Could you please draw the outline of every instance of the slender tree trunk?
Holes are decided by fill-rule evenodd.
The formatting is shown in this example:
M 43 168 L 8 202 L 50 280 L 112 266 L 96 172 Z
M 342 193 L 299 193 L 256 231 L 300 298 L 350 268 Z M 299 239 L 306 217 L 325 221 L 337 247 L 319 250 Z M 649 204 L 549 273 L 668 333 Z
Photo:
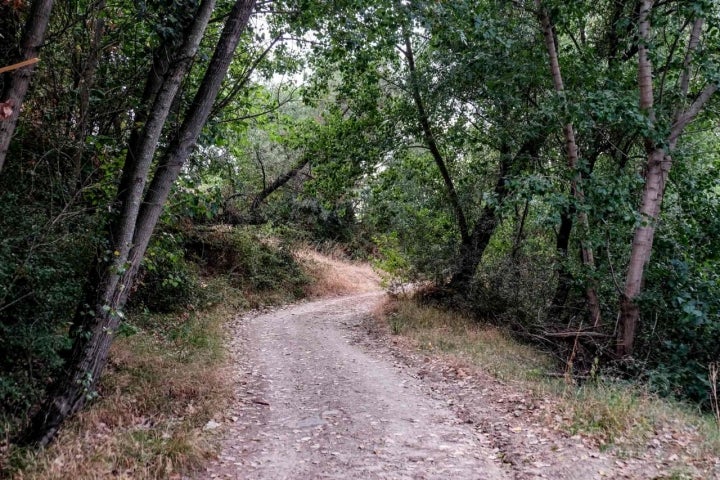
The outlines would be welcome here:
M 232 225 L 247 224 L 255 225 L 265 223 L 266 220 L 260 215 L 259 210 L 261 205 L 268 197 L 281 188 L 301 171 L 310 161 L 310 155 L 304 157 L 289 170 L 276 178 L 272 183 L 266 185 L 265 172 L 262 162 L 259 161 L 261 167 L 263 179 L 263 189 L 253 196 L 249 208 L 249 215 L 244 217 L 229 212 L 229 205 L 230 201 L 245 194 L 241 192 L 229 196 L 224 202 L 224 207 L 225 213 L 223 216 L 224 221 Z
M 246 28 L 255 5 L 255 0 L 237 0 L 227 19 L 213 56 L 180 130 L 173 139 L 168 150 L 161 160 L 148 191 L 139 216 L 130 257 L 130 274 L 135 275 L 149 243 L 152 234 L 173 185 L 197 141 L 202 129 L 210 114 L 240 39 Z
M 567 261 L 572 229 L 574 225 L 574 219 L 577 215 L 575 205 L 571 202 L 567 208 L 562 211 L 560 217 L 560 224 L 556 236 L 556 251 L 558 258 L 556 265 L 557 283 L 553 297 L 549 307 L 547 317 L 550 322 L 559 323 L 566 323 L 564 322 L 559 322 L 562 318 L 572 287 L 572 282 L 573 278 L 568 268 Z M 582 179 L 588 178 L 591 174 L 597 159 L 601 151 L 601 147 L 596 144 L 589 155 L 588 167 L 588 171 L 583 174 Z M 574 198 L 574 193 L 571 188 L 569 196 Z M 580 249 L 580 258 L 582 262 L 582 246 Z
M 535 0 L 535 5 L 538 11 L 549 59 L 551 73 L 555 90 L 561 94 L 564 90 L 562 76 L 555 45 L 555 37 L 548 13 L 542 5 L 541 0 Z M 573 124 L 569 121 L 563 128 L 566 145 L 566 151 L 568 166 L 574 178 L 571 182 L 571 192 L 578 204 L 584 203 L 584 194 L 580 182 L 582 177 L 578 169 L 578 163 L 579 157 Z M 592 323 L 596 329 L 601 321 L 599 301 L 593 281 L 586 288 L 586 297 Z M 583 264 L 590 269 L 594 269 L 594 258 L 592 249 L 587 245 L 581 244 L 581 253 Z M 577 215 L 581 225 L 587 230 L 588 222 L 586 214 L 582 212 Z
M 474 276 L 483 254 L 499 222 L 496 205 L 486 204 L 475 224 L 467 242 L 461 244 L 457 266 L 448 284 L 448 288 L 461 293 L 466 292 Z M 501 150 L 499 170 L 494 189 L 495 199 L 498 204 L 502 203 L 507 195 L 507 175 L 511 165 L 512 159 L 507 146 L 503 146 Z
M 439 170 L 446 188 L 447 195 L 456 218 L 459 232 L 461 236 L 461 250 L 470 244 L 470 234 L 465 214 L 461 205 L 452 179 L 430 124 L 430 121 L 420 91 L 413 50 L 410 37 L 406 30 L 404 31 L 405 53 L 410 79 L 410 86 L 414 103 L 418 114 L 418 119 L 425 142 Z
M 129 254 L 136 228 L 137 217 L 150 164 L 168 112 L 181 81 L 189 69 L 190 60 L 196 52 L 214 8 L 215 0 L 204 0 L 199 6 L 192 23 L 186 31 L 184 43 L 177 53 L 176 61 L 169 69 L 163 80 L 141 133 L 134 136 L 129 147 L 124 169 L 123 180 L 116 198 L 120 208 L 120 215 L 110 228 L 108 254 L 114 259 L 108 263 L 96 262 L 91 272 L 83 304 L 90 307 L 78 307 L 71 333 L 74 342 L 73 349 L 65 370 L 67 374 L 57 382 L 43 408 L 34 418 L 22 441 L 45 446 L 51 441 L 64 420 L 81 409 L 87 400 L 95 396 L 95 387 L 106 364 L 108 352 L 118 326 L 123 317 L 122 311 L 137 269 L 129 260 Z M 151 71 L 149 75 L 149 84 L 157 72 Z
M 640 318 L 640 311 L 636 301 L 642 290 L 644 273 L 652 251 L 654 236 L 662 204 L 667 180 L 672 164 L 671 154 L 686 126 L 693 121 L 718 88 L 715 84 L 708 84 L 700 93 L 690 106 L 686 108 L 684 104 L 680 104 L 676 110 L 669 135 L 663 145 L 657 143 L 650 137 L 645 138 L 645 146 L 647 157 L 645 181 L 640 207 L 642 222 L 635 228 L 625 284 L 619 303 L 618 331 L 616 354 L 621 357 L 632 355 L 638 325 Z M 638 66 L 639 103 L 641 108 L 647 114 L 652 127 L 656 121 L 652 78 L 653 71 L 648 48 L 651 30 L 649 17 L 654 4 L 653 0 L 643 0 L 640 5 L 639 24 Z M 703 25 L 703 19 L 697 19 L 693 25 L 683 65 L 684 69 L 680 81 L 680 98 L 685 99 L 689 90 L 692 57 L 699 43 Z
M 13 110 L 11 116 L 0 122 L 0 172 L 2 172 L 11 140 L 15 130 L 23 101 L 28 90 L 34 69 L 34 65 L 15 70 L 12 74 L 9 87 L 4 94 L 3 102 L 11 104 Z M 53 5 L 53 0 L 34 0 L 25 26 L 20 48 L 20 61 L 36 57 L 43 42 Z
M 88 119 L 90 107 L 90 94 L 95 82 L 95 75 L 100 61 L 103 37 L 105 32 L 105 19 L 98 15 L 93 21 L 90 31 L 91 37 L 88 55 L 83 62 L 82 58 L 75 67 L 77 74 L 74 85 L 78 93 L 78 102 L 76 114 L 70 116 L 71 120 L 68 124 L 68 131 L 76 132 L 75 138 L 76 144 L 73 160 L 73 172 L 70 181 L 71 188 L 75 192 L 81 188 L 82 179 L 83 159 L 85 151 L 85 145 L 88 134 Z M 94 8 L 97 13 L 105 9 L 105 0 L 100 0 Z
M 121 206 L 119 220 L 113 227 L 111 234 L 117 257 L 115 269 L 121 270 L 132 244 L 138 212 L 154 154 L 164 126 L 181 83 L 189 70 L 191 61 L 196 52 L 215 5 L 215 0 L 204 0 L 198 8 L 194 21 L 186 32 L 184 43 L 171 64 L 154 99 L 150 112 L 141 129 L 133 132 L 129 146 L 118 193 L 118 200 Z M 152 71 L 151 78 L 157 74 Z
M 447 287 L 460 292 L 466 291 L 482 259 L 484 252 L 500 221 L 497 205 L 502 204 L 509 192 L 507 185 L 507 177 L 511 167 L 531 158 L 536 158 L 547 136 L 546 132 L 542 131 L 525 142 L 514 156 L 510 154 L 508 146 L 501 146 L 500 166 L 493 192 L 495 197 L 495 205 L 486 204 L 471 233 L 467 244 L 462 245 L 456 269 Z
M 487 206 L 473 229 L 470 233 L 466 217 L 445 161 L 436 140 L 420 91 L 413 50 L 409 34 L 404 31 L 405 52 L 410 78 L 410 85 L 413 99 L 418 115 L 418 119 L 425 142 L 443 179 L 451 206 L 455 215 L 461 239 L 458 257 L 457 266 L 447 286 L 451 290 L 462 294 L 466 292 L 490 238 L 482 232 L 493 232 L 496 226 L 494 208 Z M 501 173 L 495 188 L 504 192 L 505 173 L 507 169 L 507 158 L 504 154 L 501 159 Z
M 516 210 L 516 217 L 517 231 L 513 239 L 513 244 L 510 257 L 513 261 L 516 260 L 522 245 L 522 242 L 525 236 L 524 231 L 527 218 L 529 213 L 530 203 L 530 197 L 526 198 L 522 213 L 521 214 Z
M 557 281 L 557 285 L 555 289 L 555 293 L 548 309 L 548 320 L 555 323 L 562 317 L 562 312 L 566 305 L 572 286 L 572 276 L 569 271 L 566 264 L 568 256 L 569 245 L 575 211 L 574 205 L 570 205 L 561 212 L 560 225 L 556 237 L 556 253 L 559 258 L 556 265 Z

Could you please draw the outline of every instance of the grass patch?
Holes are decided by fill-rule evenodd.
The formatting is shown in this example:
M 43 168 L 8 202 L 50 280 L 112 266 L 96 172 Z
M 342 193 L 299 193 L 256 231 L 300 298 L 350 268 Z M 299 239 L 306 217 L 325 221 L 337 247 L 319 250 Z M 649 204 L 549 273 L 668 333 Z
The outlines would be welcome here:
M 233 393 L 229 384 L 223 376 L 224 356 L 222 325 L 243 302 L 240 292 L 229 285 L 227 279 L 217 278 L 207 282 L 206 288 L 211 291 L 206 308 L 175 314 L 139 314 L 131 319 L 136 334 L 116 339 L 111 351 L 110 363 L 99 387 L 100 399 L 67 423 L 58 438 L 48 449 L 37 452 L 15 449 L 7 453 L 2 474 L 15 479 L 67 479 L 116 478 L 135 479 L 180 478 L 180 474 L 197 470 L 214 454 L 215 447 L 202 433 L 202 427 L 226 406 Z
M 201 279 L 198 275 L 192 298 L 168 296 L 169 302 L 177 301 L 177 308 L 163 309 L 164 313 L 151 312 L 142 300 L 130 311 L 128 323 L 122 325 L 112 347 L 109 362 L 98 389 L 100 398 L 66 423 L 55 441 L 48 449 L 37 451 L 8 447 L 7 439 L 0 446 L 0 478 L 23 480 L 120 478 L 133 479 L 180 478 L 202 468 L 216 452 L 216 437 L 203 433 L 203 427 L 227 408 L 233 395 L 226 368 L 223 324 L 240 310 L 264 305 L 285 303 L 307 295 L 322 296 L 367 291 L 378 288 L 377 278 L 369 266 L 365 268 L 338 257 L 326 257 L 308 249 L 292 255 L 289 247 L 271 238 L 264 238 L 251 231 L 223 228 L 191 233 L 186 245 L 192 268 L 205 275 Z M 148 296 L 158 293 L 150 288 Z
M 636 454 L 652 446 L 676 453 L 682 461 L 702 464 L 720 456 L 720 431 L 711 415 L 703 414 L 686 404 L 656 397 L 645 387 L 598 376 L 580 385 L 566 383 L 563 379 L 547 375 L 557 369 L 557 362 L 548 355 L 530 346 L 519 343 L 498 328 L 480 323 L 456 313 L 418 304 L 412 300 L 400 299 L 387 302 L 376 315 L 384 319 L 391 333 L 406 337 L 420 350 L 461 359 L 498 379 L 537 397 L 552 399 L 550 408 L 545 415 L 547 423 L 573 434 L 579 433 L 594 439 L 601 448 L 613 448 L 621 454 Z
M 553 367 L 553 360 L 528 346 L 518 343 L 499 329 L 473 321 L 469 318 L 456 313 L 421 305 L 409 300 L 401 300 L 385 304 L 385 313 L 392 333 L 406 336 L 415 341 L 419 348 L 424 350 L 463 355 L 473 363 L 482 366 L 483 370 L 502 380 L 524 380 L 534 378 Z

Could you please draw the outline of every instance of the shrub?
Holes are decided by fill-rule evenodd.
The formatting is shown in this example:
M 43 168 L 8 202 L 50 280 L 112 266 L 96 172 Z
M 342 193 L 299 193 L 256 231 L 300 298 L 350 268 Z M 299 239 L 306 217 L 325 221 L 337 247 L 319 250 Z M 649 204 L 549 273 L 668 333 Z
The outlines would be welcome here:
M 301 298 L 304 294 L 303 286 L 309 281 L 292 255 L 289 247 L 272 238 L 265 238 L 250 228 L 234 228 L 221 226 L 209 229 L 195 230 L 187 237 L 185 245 L 188 257 L 199 265 L 203 275 L 226 275 L 231 284 L 241 290 L 251 306 L 263 303 L 276 303 Z
M 194 266 L 186 260 L 183 245 L 184 239 L 179 235 L 166 232 L 159 232 L 155 237 L 147 252 L 135 285 L 136 290 L 130 298 L 130 306 L 135 308 L 142 306 L 153 312 L 173 312 L 184 308 L 188 305 L 200 301 L 202 296 L 198 275 Z

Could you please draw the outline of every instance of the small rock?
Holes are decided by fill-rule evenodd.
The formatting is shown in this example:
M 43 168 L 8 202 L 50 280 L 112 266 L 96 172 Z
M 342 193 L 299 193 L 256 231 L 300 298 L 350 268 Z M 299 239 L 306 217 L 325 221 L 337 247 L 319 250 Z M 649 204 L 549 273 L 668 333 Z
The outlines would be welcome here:
M 203 430 L 212 430 L 217 428 L 222 425 L 221 424 L 213 420 L 211 420 L 207 422 L 207 423 L 203 428 Z

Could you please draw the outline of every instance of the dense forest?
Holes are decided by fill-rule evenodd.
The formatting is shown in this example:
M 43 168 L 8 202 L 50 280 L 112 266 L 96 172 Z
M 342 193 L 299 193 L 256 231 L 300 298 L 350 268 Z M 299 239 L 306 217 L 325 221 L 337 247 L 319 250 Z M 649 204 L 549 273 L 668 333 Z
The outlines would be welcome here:
M 0 153 L 0 410 L 2 434 L 30 444 L 49 444 L 64 420 L 93 400 L 114 337 L 133 328 L 127 312 L 181 309 L 203 294 L 196 261 L 220 226 L 242 232 L 248 244 L 266 237 L 341 244 L 350 255 L 372 261 L 396 281 L 420 283 L 420 300 L 468 312 L 478 319 L 502 325 L 519 338 L 556 353 L 559 371 L 582 376 L 591 370 L 646 383 L 656 392 L 710 407 L 710 367 L 720 360 L 720 6 L 715 0 L 486 1 L 288 0 L 283 1 L 227 0 L 1 0 L 0 11 Z M 241 255 L 261 255 L 261 249 L 247 248 Z

